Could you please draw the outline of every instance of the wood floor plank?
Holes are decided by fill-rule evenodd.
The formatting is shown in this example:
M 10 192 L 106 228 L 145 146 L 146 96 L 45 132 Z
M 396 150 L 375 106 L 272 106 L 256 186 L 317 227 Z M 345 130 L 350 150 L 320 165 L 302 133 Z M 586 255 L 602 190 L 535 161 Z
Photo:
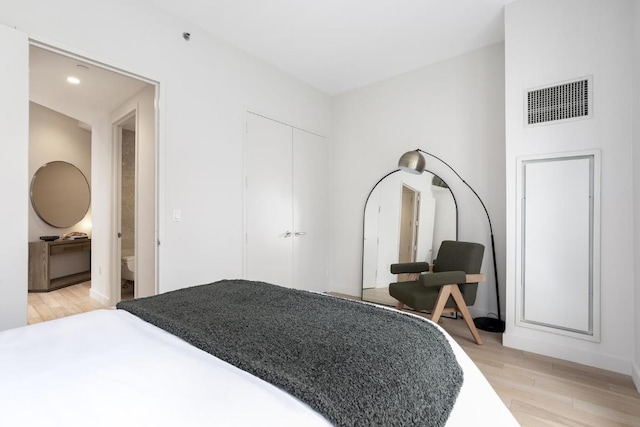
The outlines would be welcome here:
M 554 407 L 537 405 L 532 402 L 527 402 L 514 399 L 511 404 L 510 409 L 514 415 L 519 413 L 528 415 L 536 418 L 541 421 L 552 423 L 551 425 L 571 426 L 576 427 L 598 427 L 620 425 L 609 419 L 598 418 L 590 414 L 573 409 L 567 409 L 559 410 Z
M 90 282 L 83 283 L 49 292 L 33 293 L 29 293 L 28 298 L 28 324 L 33 324 L 45 321 L 102 308 L 108 308 L 89 297 L 90 286 Z
M 43 303 L 40 303 L 33 306 L 36 311 L 39 315 L 44 321 L 49 320 L 53 320 L 57 318 L 58 318 L 50 307 Z
M 612 424 L 634 427 L 640 426 L 640 417 L 630 414 L 629 408 L 624 405 L 622 406 L 613 404 L 609 401 L 604 400 L 600 402 L 601 404 L 594 403 L 593 401 L 584 401 L 580 399 L 574 399 L 574 406 L 583 412 L 588 413 L 593 417 L 603 417 Z
M 630 377 L 626 385 L 622 386 L 615 384 L 610 384 L 608 388 L 609 391 L 620 394 L 632 397 L 637 399 L 638 392 L 632 379 Z
M 52 308 L 61 306 L 59 302 L 55 297 L 55 294 L 43 292 L 39 294 L 39 296 L 42 302 Z
M 548 390 L 543 390 L 533 384 L 529 384 L 512 380 L 493 377 L 492 385 L 496 391 L 500 389 L 504 395 L 512 399 L 517 399 L 529 402 L 535 402 L 540 404 L 561 405 L 568 408 L 573 407 L 573 398 L 565 394 L 553 393 Z
M 38 323 L 43 321 L 42 317 L 41 316 L 32 304 L 30 304 L 29 303 L 27 315 L 28 313 L 28 324 L 33 324 Z

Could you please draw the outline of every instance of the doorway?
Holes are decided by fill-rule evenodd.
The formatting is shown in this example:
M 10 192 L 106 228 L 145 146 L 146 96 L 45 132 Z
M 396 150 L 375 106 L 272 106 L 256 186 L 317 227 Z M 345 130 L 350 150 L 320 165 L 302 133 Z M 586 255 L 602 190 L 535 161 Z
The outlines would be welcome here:
M 121 267 L 119 280 L 115 281 L 121 283 L 119 300 L 130 300 L 136 297 L 135 286 L 136 282 L 135 277 L 136 268 L 135 253 L 135 239 L 136 175 L 136 111 L 132 111 L 121 121 L 115 125 L 116 129 L 114 133 L 116 145 L 115 149 L 116 155 L 114 163 L 116 167 L 116 177 L 117 183 L 115 187 L 116 191 L 117 212 L 118 246 Z
M 158 143 L 156 103 L 159 83 L 31 41 L 29 46 L 30 54 L 30 100 L 75 119 L 91 131 L 91 208 L 92 216 L 89 220 L 89 234 L 91 238 L 91 285 L 90 296 L 104 305 L 113 305 L 121 299 L 122 254 L 133 257 L 135 276 L 129 285 L 133 296 L 148 296 L 157 293 L 157 267 L 158 263 L 157 240 L 157 147 Z M 112 154 L 116 150 L 114 140 L 120 140 L 131 128 L 131 133 L 123 139 L 133 138 L 135 143 L 125 147 L 134 151 L 134 176 L 130 187 L 134 188 L 133 197 L 127 197 L 125 204 L 134 208 L 126 210 L 133 213 L 133 219 L 128 218 L 124 224 L 131 224 L 131 236 L 124 248 L 120 247 L 118 233 L 122 233 L 120 213 L 121 202 L 117 200 L 120 196 L 121 166 Z M 72 74 L 81 82 L 72 87 L 65 79 Z M 133 287 L 133 283 L 144 283 L 143 288 Z M 144 194 L 142 203 L 137 199 Z M 78 153 L 68 152 L 73 157 Z
M 418 232 L 419 196 L 419 192 L 403 183 L 402 191 L 399 244 L 398 261 L 400 263 L 416 262 L 416 252 L 417 248 L 416 243 Z M 401 274 L 398 281 L 405 281 L 410 280 L 408 274 Z

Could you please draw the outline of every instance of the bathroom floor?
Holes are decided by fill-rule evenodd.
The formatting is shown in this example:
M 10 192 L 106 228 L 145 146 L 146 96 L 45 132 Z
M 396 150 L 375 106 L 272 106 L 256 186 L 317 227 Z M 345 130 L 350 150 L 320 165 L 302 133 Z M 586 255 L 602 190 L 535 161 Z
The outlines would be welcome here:
M 122 280 L 123 283 L 121 287 L 121 300 L 129 300 L 134 299 L 134 282 L 132 281 Z

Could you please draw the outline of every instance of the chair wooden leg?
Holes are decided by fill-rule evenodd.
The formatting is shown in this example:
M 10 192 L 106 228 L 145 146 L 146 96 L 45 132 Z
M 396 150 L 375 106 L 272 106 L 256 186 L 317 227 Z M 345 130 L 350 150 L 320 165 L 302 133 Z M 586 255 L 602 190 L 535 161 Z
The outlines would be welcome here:
M 453 298 L 457 305 L 458 309 L 462 314 L 465 321 L 477 344 L 482 345 L 482 341 L 473 321 L 472 317 L 469 311 L 459 288 L 458 285 L 446 285 L 449 286 L 453 286 L 450 292 Z
M 451 287 L 456 285 L 445 285 L 441 287 L 438 298 L 434 307 L 431 320 L 436 323 L 438 322 L 443 311 L 446 303 L 448 299 L 451 294 Z

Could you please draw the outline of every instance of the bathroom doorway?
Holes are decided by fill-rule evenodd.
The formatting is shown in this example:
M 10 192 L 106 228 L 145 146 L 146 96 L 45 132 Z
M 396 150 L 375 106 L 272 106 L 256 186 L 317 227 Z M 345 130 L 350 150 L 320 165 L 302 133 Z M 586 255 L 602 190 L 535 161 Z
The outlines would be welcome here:
M 117 171 L 116 175 L 117 183 L 116 188 L 119 193 L 117 197 L 117 222 L 119 245 L 120 273 L 120 300 L 129 300 L 135 298 L 136 247 L 135 243 L 136 183 L 136 111 L 132 111 L 116 125 L 116 159 Z
M 112 191 L 111 207 L 113 220 L 111 277 L 110 290 L 112 305 L 118 302 L 122 299 L 123 283 L 126 296 L 130 298 L 132 289 L 134 298 L 151 296 L 157 293 L 158 220 L 157 201 L 157 115 L 156 111 L 157 99 L 157 85 L 148 84 L 131 98 L 126 101 L 111 113 L 110 118 L 111 127 Z M 123 272 L 127 283 L 122 282 Z
M 124 147 L 135 151 L 135 159 L 134 200 L 127 196 L 125 204 L 133 205 L 134 220 L 131 229 L 134 237 L 125 245 L 124 256 L 136 257 L 130 261 L 135 278 L 129 282 L 129 292 L 135 296 L 149 296 L 157 293 L 158 241 L 157 167 L 158 161 L 158 105 L 159 83 L 31 40 L 30 45 L 30 100 L 78 120 L 91 131 L 91 216 L 88 234 L 91 239 L 91 280 L 90 297 L 107 306 L 113 306 L 122 298 L 121 285 L 122 257 L 118 233 L 122 233 L 119 208 L 121 164 L 116 161 L 117 143 L 125 132 L 125 141 L 132 138 L 136 144 Z M 77 77 L 78 83 L 72 85 L 66 76 Z M 69 157 L 77 154 L 69 152 Z
M 404 183 L 402 189 L 400 223 L 399 248 L 398 263 L 408 263 L 416 261 L 416 252 L 417 248 L 416 244 L 418 231 L 418 223 L 417 219 L 419 214 L 419 192 Z M 404 281 L 409 280 L 409 274 L 400 274 L 398 281 Z

